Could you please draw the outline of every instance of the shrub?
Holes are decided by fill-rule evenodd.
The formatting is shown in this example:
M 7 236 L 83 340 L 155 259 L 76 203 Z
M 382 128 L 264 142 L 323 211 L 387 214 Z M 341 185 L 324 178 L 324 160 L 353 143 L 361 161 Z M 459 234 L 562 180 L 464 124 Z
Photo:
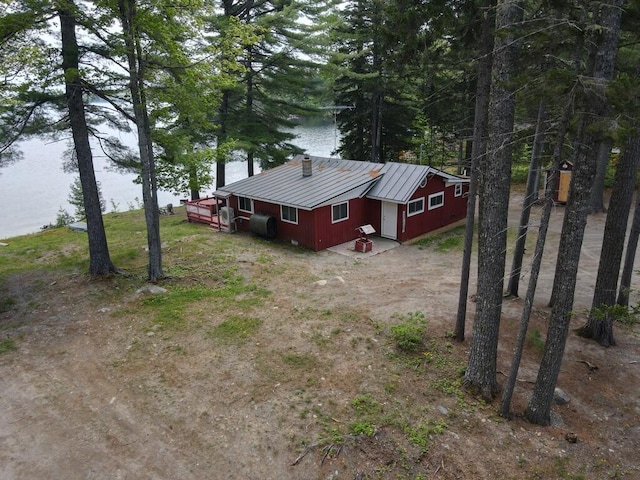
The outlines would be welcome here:
M 398 349 L 407 352 L 414 352 L 424 345 L 423 339 L 424 335 L 424 330 L 427 322 L 422 312 L 410 312 L 406 315 L 400 315 L 397 317 L 401 322 L 391 327 L 391 333 L 396 343 Z

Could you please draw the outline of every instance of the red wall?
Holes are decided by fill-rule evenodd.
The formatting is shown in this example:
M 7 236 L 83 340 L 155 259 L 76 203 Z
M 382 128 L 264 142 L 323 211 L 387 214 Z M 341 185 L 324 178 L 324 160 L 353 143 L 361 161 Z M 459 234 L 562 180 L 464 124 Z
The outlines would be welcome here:
M 407 212 L 408 205 L 399 205 L 398 212 L 398 240 L 402 242 L 458 221 L 466 217 L 467 202 L 467 198 L 465 194 L 468 190 L 468 185 L 463 185 L 462 195 L 455 197 L 455 186 L 451 186 L 445 187 L 444 179 L 437 176 L 429 177 L 426 187 L 419 187 L 410 199 L 413 200 L 424 196 L 425 202 L 425 212 L 408 217 Z M 440 192 L 444 190 L 444 205 L 438 208 L 431 210 L 428 209 L 429 195 Z M 403 215 L 406 219 L 405 227 L 403 232 Z
M 278 241 L 299 245 L 317 251 L 352 240 L 358 237 L 357 227 L 367 223 L 366 207 L 371 203 L 365 198 L 349 200 L 349 219 L 331 224 L 331 206 L 320 207 L 312 211 L 298 210 L 298 224 L 281 221 L 280 205 L 258 201 L 254 201 L 254 212 L 275 217 L 276 221 L 276 237 Z M 234 208 L 237 216 L 249 218 L 250 214 L 238 211 L 237 197 L 232 197 L 229 204 Z M 236 222 L 240 231 L 250 232 L 250 225 L 248 220 L 240 219 Z
M 283 222 L 281 218 L 280 205 L 264 202 L 254 201 L 254 213 L 274 216 L 276 220 L 276 237 L 278 241 L 295 244 L 317 251 L 358 238 L 357 227 L 366 224 L 371 224 L 379 235 L 381 227 L 381 201 L 364 198 L 349 200 L 349 216 L 347 220 L 331 224 L 331 205 L 319 208 L 312 211 L 298 210 L 298 224 Z M 455 198 L 455 186 L 445 187 L 443 178 L 435 176 L 428 179 L 427 186 L 418 188 L 411 199 L 425 197 L 425 212 L 410 217 L 406 216 L 407 205 L 398 205 L 398 240 L 402 242 L 465 218 L 466 214 L 468 185 L 463 185 L 463 195 Z M 445 190 L 444 206 L 433 210 L 428 210 L 428 195 Z M 250 214 L 238 211 L 237 197 L 230 197 L 229 203 L 239 217 L 250 217 Z M 239 230 L 250 232 L 249 220 L 238 219 L 237 224 Z M 403 232 L 403 215 L 406 219 Z
M 326 206 L 315 210 L 315 220 L 316 242 L 313 249 L 317 251 L 356 239 L 359 235 L 356 229 L 360 226 L 368 223 L 366 207 L 368 203 L 365 198 L 357 198 L 349 201 L 348 219 L 331 224 L 332 212 L 331 206 Z

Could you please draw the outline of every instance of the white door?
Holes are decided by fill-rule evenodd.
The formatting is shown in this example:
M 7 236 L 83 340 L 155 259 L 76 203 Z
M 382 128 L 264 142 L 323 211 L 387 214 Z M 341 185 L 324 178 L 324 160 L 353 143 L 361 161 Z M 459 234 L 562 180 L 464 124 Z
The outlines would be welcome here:
M 382 206 L 381 211 L 382 211 L 381 226 L 381 236 L 395 240 L 397 237 L 397 217 L 398 205 L 394 203 L 386 202 L 382 202 Z

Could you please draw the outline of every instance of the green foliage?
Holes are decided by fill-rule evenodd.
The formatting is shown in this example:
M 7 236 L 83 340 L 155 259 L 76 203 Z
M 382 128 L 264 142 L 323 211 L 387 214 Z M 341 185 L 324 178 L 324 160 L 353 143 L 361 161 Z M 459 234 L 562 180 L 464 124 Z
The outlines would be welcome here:
M 640 306 L 629 307 L 616 304 L 611 306 L 603 306 L 594 308 L 592 312 L 596 318 L 601 319 L 611 318 L 615 321 L 625 325 L 634 326 L 638 321 L 638 315 L 640 312 Z
M 263 169 L 277 166 L 301 150 L 293 144 L 294 136 L 291 132 L 296 118 L 310 114 L 308 99 L 314 96 L 320 65 L 315 61 L 322 53 L 315 43 L 322 36 L 307 31 L 318 27 L 297 21 L 302 15 L 313 23 L 321 13 L 324 2 L 317 2 L 312 6 L 308 2 L 289 3 L 283 8 L 274 8 L 270 2 L 254 2 L 241 9 L 228 9 L 212 20 L 212 27 L 220 32 L 219 39 L 232 39 L 238 31 L 246 32 L 240 50 L 225 48 L 220 55 L 229 61 L 230 65 L 222 64 L 222 71 L 227 73 L 234 82 L 222 88 L 223 100 L 217 113 L 220 122 L 217 139 L 218 145 L 234 138 L 236 146 L 235 157 L 244 156 L 248 162 L 258 161 Z M 225 161 L 232 157 L 221 153 L 220 160 Z M 234 67 L 233 61 L 243 66 L 241 71 Z
M 334 83 L 335 105 L 350 106 L 337 111 L 336 120 L 342 135 L 339 152 L 343 158 L 378 162 L 397 161 L 407 151 L 413 148 L 414 120 L 421 109 L 418 99 L 421 75 L 414 71 L 414 62 L 398 62 L 398 59 L 417 52 L 410 53 L 409 39 L 415 39 L 418 32 L 411 29 L 417 25 L 407 21 L 405 15 L 418 15 L 419 10 L 403 5 L 407 12 L 397 12 L 395 4 L 380 2 L 359 2 L 350 4 L 343 10 L 344 22 L 338 29 L 337 50 L 331 61 L 336 73 Z
M 75 221 L 75 217 L 71 215 L 71 214 L 61 207 L 60 207 L 57 214 L 55 222 L 53 226 L 56 228 L 60 228 L 69 225 Z
M 532 329 L 529 333 L 527 337 L 527 341 L 533 348 L 535 350 L 540 353 L 544 352 L 545 342 L 539 329 Z
M 261 319 L 253 317 L 232 315 L 228 319 L 217 325 L 209 332 L 208 336 L 224 344 L 232 344 L 237 345 L 243 343 L 259 329 L 263 322 Z
M 86 216 L 81 182 L 79 177 L 76 177 L 70 187 L 70 193 L 68 199 L 69 203 L 75 207 L 75 218 L 71 221 L 83 219 Z M 100 182 L 96 182 L 98 190 L 99 199 L 101 212 L 105 212 L 106 208 L 106 204 L 102 194 Z
M 16 305 L 16 301 L 14 298 L 10 297 L 6 297 L 2 296 L 1 298 L 0 296 L 0 313 L 2 313 L 6 312 L 10 310 Z
M 404 430 L 410 441 L 412 443 L 420 448 L 423 454 L 428 452 L 430 444 L 431 444 L 433 435 L 440 435 L 449 427 L 443 420 L 436 422 L 420 423 L 414 426 L 407 426 Z
M 396 318 L 401 322 L 391 326 L 391 334 L 396 343 L 397 348 L 403 352 L 412 353 L 420 349 L 424 344 L 424 336 L 427 320 L 422 312 L 410 312 L 406 315 L 397 315 Z
M 17 348 L 13 339 L 8 338 L 6 339 L 0 340 L 0 355 L 13 351 L 15 351 Z
M 349 426 L 349 430 L 352 434 L 357 435 L 373 436 L 376 430 L 375 425 L 365 421 L 359 420 L 353 422 Z
M 367 393 L 355 398 L 350 402 L 352 407 L 357 414 L 362 415 L 374 415 L 380 413 L 382 410 L 382 406 L 375 400 L 371 394 Z

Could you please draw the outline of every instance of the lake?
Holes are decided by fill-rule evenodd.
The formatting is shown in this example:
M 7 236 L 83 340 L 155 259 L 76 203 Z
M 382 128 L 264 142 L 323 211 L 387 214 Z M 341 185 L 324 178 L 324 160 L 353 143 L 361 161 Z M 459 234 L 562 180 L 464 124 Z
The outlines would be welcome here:
M 12 165 L 0 169 L 0 239 L 36 232 L 44 225 L 55 223 L 59 210 L 63 209 L 74 215 L 75 209 L 68 201 L 71 186 L 77 174 L 63 172 L 62 165 L 64 156 L 68 154 L 68 145 L 66 141 L 54 142 L 33 139 L 21 144 L 24 159 Z M 134 183 L 135 175 L 119 173 L 109 169 L 107 160 L 98 149 L 94 148 L 94 166 L 101 191 L 107 207 L 106 212 L 121 211 L 142 207 L 142 186 Z M 332 123 L 300 125 L 293 130 L 297 138 L 293 142 L 311 155 L 329 157 L 338 144 L 338 134 Z M 231 162 L 226 165 L 226 183 L 231 183 L 246 177 L 246 162 Z M 170 203 L 178 206 L 180 198 L 188 198 L 187 192 L 182 196 L 176 196 L 169 192 L 159 191 L 158 198 L 160 207 Z M 113 133 L 120 136 L 124 143 L 135 146 L 136 142 L 133 134 Z M 212 193 L 215 189 L 211 188 L 200 193 L 204 195 Z

